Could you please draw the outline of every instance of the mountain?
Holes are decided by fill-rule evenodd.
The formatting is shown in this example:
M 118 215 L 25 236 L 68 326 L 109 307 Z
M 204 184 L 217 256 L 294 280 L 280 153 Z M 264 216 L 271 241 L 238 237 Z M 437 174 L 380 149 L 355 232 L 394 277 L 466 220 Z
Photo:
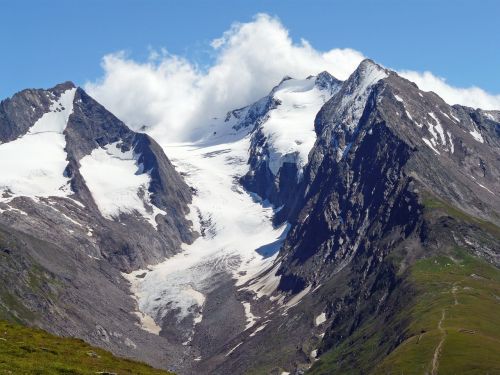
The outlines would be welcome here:
M 437 374 L 441 362 L 446 374 L 462 372 L 466 365 L 488 371 L 499 368 L 493 354 L 498 351 L 495 307 L 498 303 L 499 259 L 499 125 L 494 113 L 447 104 L 435 94 L 420 91 L 416 85 L 366 59 L 317 114 L 315 121 L 316 139 L 299 185 L 290 194 L 293 198 L 280 211 L 291 226 L 272 268 L 253 281 L 254 285 L 274 285 L 265 291 L 278 311 L 266 317 L 258 338 L 247 338 L 220 367 L 220 373 L 239 372 L 297 371 L 313 365 L 311 373 L 398 373 L 418 370 Z M 465 352 L 469 353 L 463 361 L 453 361 Z
M 197 142 L 178 144 L 154 141 L 149 135 L 134 132 L 79 88 L 68 82 L 49 90 L 26 90 L 0 103 L 0 185 L 3 193 L 0 202 L 0 278 L 0 317 L 42 327 L 58 335 L 79 337 L 94 345 L 182 374 L 303 374 L 495 373 L 500 371 L 499 353 L 500 250 L 500 112 L 448 105 L 437 94 L 421 91 L 416 85 L 372 61 L 364 60 L 345 82 L 325 72 L 304 79 L 284 78 L 269 94 L 252 104 L 206 122 L 206 136 Z M 144 129 L 149 134 L 161 135 L 161 129 Z
M 238 342 L 232 343 L 242 335 L 251 334 L 257 322 L 260 307 L 252 303 L 251 293 L 243 284 L 271 265 L 288 230 L 288 224 L 273 225 L 274 208 L 255 193 L 249 194 L 242 185 L 243 178 L 250 183 L 252 171 L 249 160 L 255 160 L 254 166 L 260 170 L 266 181 L 278 186 L 290 170 L 294 172 L 287 177 L 298 183 L 307 153 L 315 142 L 314 115 L 336 90 L 337 81 L 326 72 L 303 80 L 286 78 L 267 95 L 255 103 L 243 108 L 229 112 L 224 118 L 212 120 L 208 126 L 207 137 L 194 144 L 161 144 L 175 165 L 195 192 L 192 206 L 200 218 L 200 227 L 196 229 L 202 235 L 190 245 L 185 246 L 183 252 L 156 265 L 135 271 L 128 276 L 142 312 L 156 321 L 158 334 L 184 347 L 186 368 L 181 371 L 187 373 L 214 372 L 217 364 Z M 277 175 L 272 175 L 271 167 Z
M 191 242 L 195 237 L 189 221 L 185 219 L 192 194 L 157 143 L 147 135 L 133 132 L 81 89 L 68 82 L 47 90 L 25 90 L 0 103 L 0 171 L 0 214 L 0 276 L 1 280 L 0 317 L 40 327 L 58 335 L 78 337 L 119 354 L 148 361 L 157 366 L 165 366 L 165 357 L 178 357 L 174 349 L 163 340 L 157 340 L 139 327 L 140 318 L 130 312 L 138 311 L 122 273 L 156 262 L 179 251 L 181 242 Z M 156 352 L 160 347 L 164 353 Z

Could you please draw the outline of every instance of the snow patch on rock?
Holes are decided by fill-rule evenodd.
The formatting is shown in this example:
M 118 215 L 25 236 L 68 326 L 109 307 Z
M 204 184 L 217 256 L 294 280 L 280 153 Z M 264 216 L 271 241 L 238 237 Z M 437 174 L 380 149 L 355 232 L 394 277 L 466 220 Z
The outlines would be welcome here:
M 245 328 L 246 331 L 248 329 L 255 325 L 256 321 L 257 321 L 258 317 L 257 317 L 251 313 L 251 307 L 250 303 L 246 302 L 242 302 L 242 303 L 244 307 L 245 315 L 247 320 L 247 324 Z
M 312 350 L 310 354 L 311 358 L 316 359 L 318 351 L 317 349 L 313 350 Z
M 481 143 L 484 143 L 484 140 L 480 132 L 475 127 L 473 130 L 469 132 L 473 138 L 477 141 Z
M 326 314 L 327 313 L 323 312 L 322 313 L 318 315 L 315 319 L 315 325 L 318 326 L 326 322 Z
M 433 144 L 430 140 L 426 138 L 422 138 L 422 139 L 425 143 L 428 146 L 438 155 L 440 155 L 440 152 L 435 148 Z
M 265 329 L 265 328 L 269 322 L 269 320 L 265 322 L 254 330 L 250 335 L 250 337 L 253 337 L 258 333 L 264 329 Z
M 156 216 L 161 214 L 166 216 L 166 212 L 160 209 L 151 203 L 149 188 L 152 176 L 142 171 L 142 166 L 137 163 L 138 156 L 131 150 L 123 152 L 118 141 L 101 148 L 94 149 L 91 154 L 84 157 L 80 160 L 80 171 L 103 217 L 112 220 L 118 219 L 121 213 L 131 214 L 136 213 L 145 218 L 153 227 L 157 228 Z
M 429 112 L 429 116 L 431 116 L 435 123 L 435 125 L 429 123 L 429 130 L 433 136 L 433 137 L 437 142 L 438 140 L 437 134 L 439 136 L 441 143 L 441 144 L 445 145 L 446 143 L 446 139 L 443 128 L 440 121 L 439 120 L 435 114 L 431 112 Z
M 225 355 L 226 357 L 230 355 L 232 353 L 240 346 L 244 343 L 242 342 L 239 343 L 235 346 Z

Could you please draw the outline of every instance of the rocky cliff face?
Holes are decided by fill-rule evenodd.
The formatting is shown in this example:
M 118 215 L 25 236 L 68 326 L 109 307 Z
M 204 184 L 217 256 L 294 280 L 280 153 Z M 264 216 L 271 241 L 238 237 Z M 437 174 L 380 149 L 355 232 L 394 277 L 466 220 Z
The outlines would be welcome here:
M 46 113 L 50 111 L 50 107 L 53 99 L 58 98 L 65 91 L 73 87 L 73 83 L 67 82 L 57 86 L 50 90 L 32 89 L 28 89 L 21 92 L 8 99 L 2 101 L 0 105 L 0 141 L 3 143 L 13 140 L 26 133 L 31 126 Z
M 395 227 L 408 226 L 399 236 L 413 232 L 421 212 L 419 201 L 425 192 L 435 195 L 470 214 L 497 223 L 500 206 L 498 199 L 498 137 L 495 133 L 498 124 L 475 111 L 457 106 L 451 107 L 434 94 L 421 92 L 415 85 L 370 61 L 365 61 L 344 85 L 340 92 L 323 107 L 316 118 L 316 127 L 319 137 L 310 155 L 310 160 L 297 201 L 293 203 L 295 225 L 287 240 L 291 253 L 285 251 L 291 263 L 297 259 L 301 264 L 319 256 L 318 265 L 332 262 L 329 267 L 338 268 L 349 262 L 359 249 L 364 249 L 376 230 L 378 239 L 385 236 Z M 290 270 L 293 264 L 286 264 L 283 269 Z

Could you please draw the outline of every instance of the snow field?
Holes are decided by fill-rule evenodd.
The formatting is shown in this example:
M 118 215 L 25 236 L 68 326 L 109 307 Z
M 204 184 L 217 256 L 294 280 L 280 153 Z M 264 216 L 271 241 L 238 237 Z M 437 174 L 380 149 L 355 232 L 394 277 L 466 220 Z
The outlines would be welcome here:
M 67 165 L 67 156 L 65 150 L 66 144 L 63 132 L 66 127 L 69 117 L 73 111 L 73 102 L 76 89 L 72 88 L 62 93 L 59 99 L 54 101 L 50 107 L 50 111 L 44 114 L 29 130 L 26 134 L 10 142 L 0 144 L 0 187 L 0 201 L 9 202 L 14 196 L 41 197 L 53 196 L 66 197 L 71 194 L 68 178 L 64 176 L 64 171 Z

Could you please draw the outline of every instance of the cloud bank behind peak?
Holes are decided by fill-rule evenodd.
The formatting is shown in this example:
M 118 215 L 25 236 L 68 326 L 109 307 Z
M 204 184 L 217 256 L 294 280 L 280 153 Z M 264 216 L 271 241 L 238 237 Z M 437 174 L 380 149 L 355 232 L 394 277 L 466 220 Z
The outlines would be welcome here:
M 174 142 L 195 140 L 204 134 L 204 128 L 213 117 L 224 116 L 227 111 L 250 104 L 266 94 L 285 76 L 303 78 L 326 70 L 339 79 L 345 80 L 365 57 L 361 52 L 351 49 L 332 49 L 328 51 L 317 51 L 305 39 L 296 44 L 291 38 L 288 31 L 278 19 L 265 14 L 258 14 L 251 22 L 234 24 L 219 38 L 210 43 L 215 59 L 210 67 L 203 69 L 193 62 L 165 51 L 153 51 L 148 62 L 138 62 L 129 58 L 122 52 L 110 54 L 103 57 L 102 66 L 105 74 L 98 81 L 86 83 L 85 90 L 135 130 L 145 125 L 150 129 L 150 133 L 163 142 Z M 427 91 L 434 91 L 450 104 L 460 104 L 487 109 L 500 109 L 500 95 L 494 96 L 478 88 L 456 88 L 447 84 L 445 80 L 427 72 L 404 71 L 400 73 Z

